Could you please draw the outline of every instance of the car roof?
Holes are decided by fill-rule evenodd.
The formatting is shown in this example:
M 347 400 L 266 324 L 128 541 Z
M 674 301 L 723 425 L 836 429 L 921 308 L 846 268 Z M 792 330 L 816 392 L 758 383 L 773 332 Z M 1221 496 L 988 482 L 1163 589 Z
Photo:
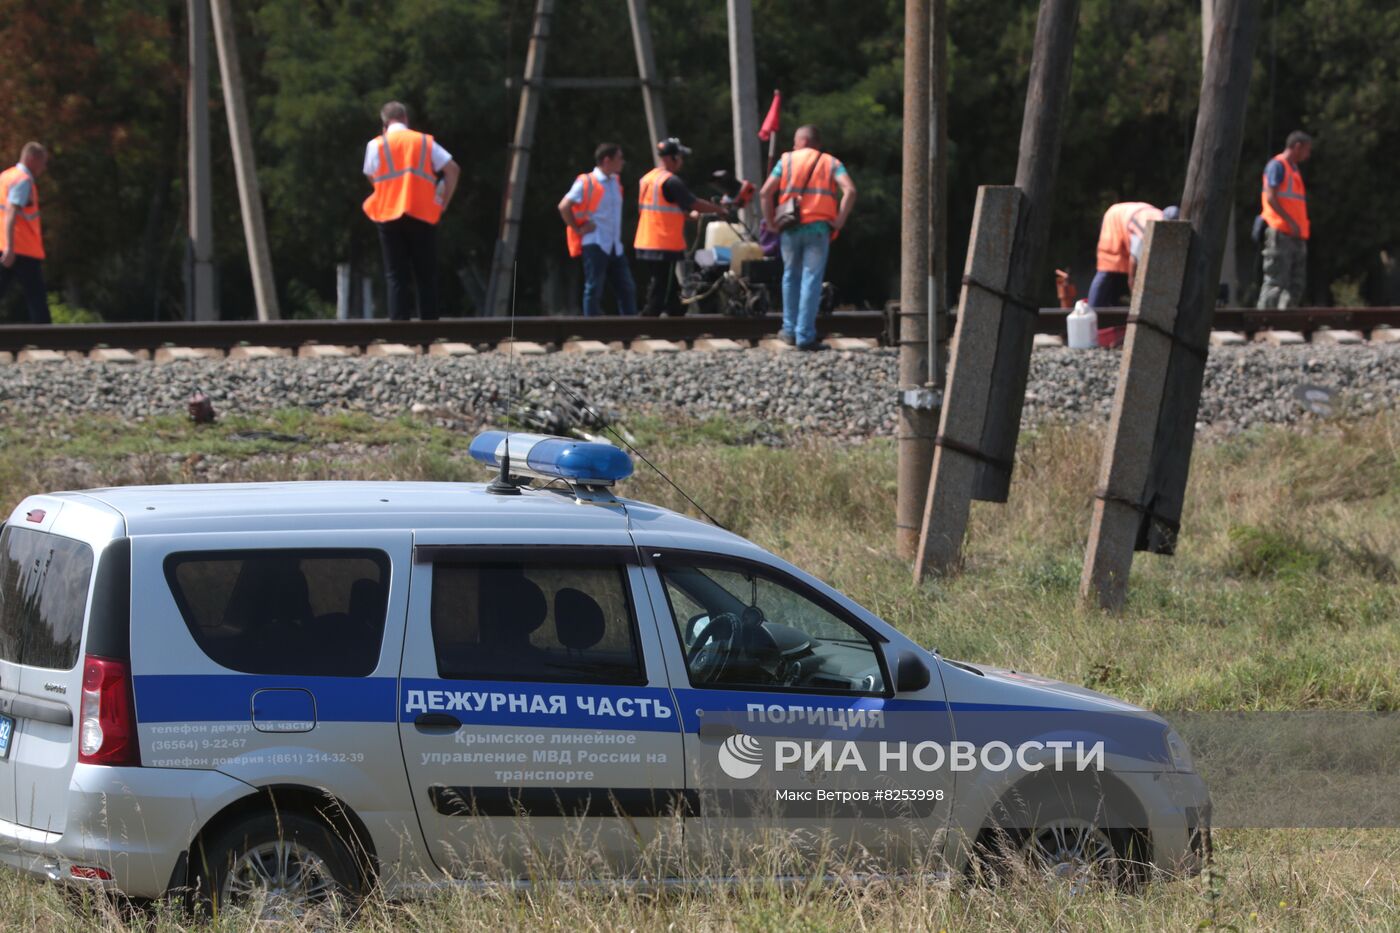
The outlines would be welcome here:
M 519 497 L 492 495 L 483 483 L 321 481 L 271 483 L 197 484 L 113 487 L 53 494 L 60 498 L 95 500 L 123 515 L 129 536 L 206 532 L 223 530 L 260 531 L 363 529 L 395 530 L 532 528 L 577 531 L 622 531 L 641 522 L 651 531 L 730 544 L 743 541 L 732 534 L 655 505 L 603 495 L 584 505 L 565 490 L 524 489 Z

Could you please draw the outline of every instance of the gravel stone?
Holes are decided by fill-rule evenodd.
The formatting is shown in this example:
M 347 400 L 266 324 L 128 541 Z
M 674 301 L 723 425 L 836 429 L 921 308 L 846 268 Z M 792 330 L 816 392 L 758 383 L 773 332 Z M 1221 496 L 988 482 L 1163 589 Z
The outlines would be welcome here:
M 280 408 L 302 407 L 320 411 L 359 411 L 387 418 L 411 412 L 457 426 L 490 421 L 503 411 L 513 386 L 544 386 L 553 380 L 564 381 L 596 406 L 619 413 L 703 419 L 720 416 L 755 425 L 754 440 L 769 444 L 804 435 L 850 438 L 893 435 L 896 421 L 897 354 L 892 348 L 857 352 L 784 353 L 564 354 L 513 358 L 496 352 L 473 356 L 365 357 L 247 361 L 207 360 L 162 364 L 81 362 L 0 366 L 0 411 L 14 418 L 92 412 L 133 418 L 182 412 L 195 389 L 206 391 L 221 414 L 256 414 Z M 1270 347 L 1256 344 L 1212 350 L 1205 375 L 1199 428 L 1231 434 L 1258 424 L 1290 424 L 1317 419 L 1295 400 L 1294 389 L 1305 384 L 1333 390 L 1335 415 L 1357 416 L 1395 407 L 1400 400 L 1400 345 Z M 1038 349 L 1033 356 L 1023 416 L 1026 427 L 1053 421 L 1107 423 L 1122 357 L 1118 351 Z

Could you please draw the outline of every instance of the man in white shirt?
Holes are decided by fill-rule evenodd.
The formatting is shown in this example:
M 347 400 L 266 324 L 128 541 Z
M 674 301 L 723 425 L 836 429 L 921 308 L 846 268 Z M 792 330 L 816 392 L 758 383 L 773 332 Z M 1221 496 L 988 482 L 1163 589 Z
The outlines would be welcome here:
M 620 173 L 625 163 L 621 145 L 604 142 L 595 149 L 595 167 L 592 172 L 580 174 L 558 205 L 558 210 L 565 223 L 571 255 L 582 256 L 584 271 L 583 313 L 586 317 L 600 315 L 604 283 L 612 285 L 619 315 L 630 316 L 637 313 L 634 283 L 621 239 L 623 197 Z
M 409 288 L 411 282 L 416 288 L 418 316 L 425 321 L 438 318 L 436 282 L 436 226 L 454 193 L 461 171 L 449 153 L 430 135 L 410 130 L 406 106 L 393 100 L 381 108 L 382 133 L 367 144 L 362 170 L 375 189 L 362 205 L 365 213 L 377 226 L 384 259 L 390 317 L 395 320 L 410 320 Z

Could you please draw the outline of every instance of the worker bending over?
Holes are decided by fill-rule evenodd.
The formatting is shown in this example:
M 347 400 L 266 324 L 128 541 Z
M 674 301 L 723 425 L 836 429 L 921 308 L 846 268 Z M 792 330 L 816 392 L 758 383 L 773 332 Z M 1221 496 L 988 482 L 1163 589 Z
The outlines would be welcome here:
M 685 257 L 685 217 L 701 214 L 726 215 L 726 209 L 712 202 L 695 198 L 678 174 L 691 150 L 674 137 L 657 142 L 657 151 L 662 164 L 642 177 L 639 187 L 639 218 L 634 244 L 637 259 L 647 280 L 644 315 L 651 316 L 684 314 L 676 272 L 676 263 Z
M 1124 202 L 1112 205 L 1104 214 L 1097 250 L 1097 271 L 1090 288 L 1087 300 L 1090 306 L 1096 308 L 1127 306 L 1130 301 L 1148 223 L 1155 220 L 1176 220 L 1180 211 L 1174 206 L 1162 210 L 1146 202 Z

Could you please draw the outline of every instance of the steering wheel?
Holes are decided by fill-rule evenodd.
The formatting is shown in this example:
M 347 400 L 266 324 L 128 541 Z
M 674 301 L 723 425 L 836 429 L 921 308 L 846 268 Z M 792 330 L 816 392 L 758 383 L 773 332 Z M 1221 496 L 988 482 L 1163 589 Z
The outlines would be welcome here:
M 732 612 L 723 612 L 712 615 L 692 649 L 689 662 L 691 676 L 696 683 L 717 683 L 733 665 L 740 651 L 740 621 Z

